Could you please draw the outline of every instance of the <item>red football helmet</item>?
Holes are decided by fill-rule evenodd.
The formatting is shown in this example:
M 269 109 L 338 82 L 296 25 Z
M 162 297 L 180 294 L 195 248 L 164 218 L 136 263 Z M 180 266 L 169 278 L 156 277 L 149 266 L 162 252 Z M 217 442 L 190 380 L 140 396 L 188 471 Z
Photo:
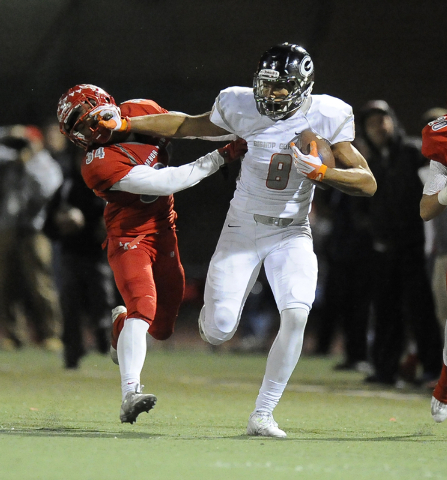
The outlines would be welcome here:
M 93 134 L 88 140 L 84 135 L 77 131 L 75 127 L 85 120 L 85 119 L 94 108 L 100 106 L 105 106 L 116 105 L 114 98 L 102 89 L 94 85 L 86 84 L 80 84 L 71 88 L 59 99 L 57 113 L 59 123 L 60 131 L 74 143 L 82 148 L 87 149 L 91 143 L 105 143 L 110 140 L 112 132 L 103 128 L 97 126 L 89 127 Z

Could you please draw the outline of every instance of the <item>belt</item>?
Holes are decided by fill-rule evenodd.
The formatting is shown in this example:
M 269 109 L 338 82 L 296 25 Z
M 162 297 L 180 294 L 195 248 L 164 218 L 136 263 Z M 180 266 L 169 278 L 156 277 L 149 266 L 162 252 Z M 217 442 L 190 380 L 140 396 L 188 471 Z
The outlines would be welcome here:
M 290 225 L 293 221 L 295 219 L 291 218 L 272 217 L 256 214 L 253 215 L 255 221 L 262 224 L 267 225 L 282 227 L 286 227 Z

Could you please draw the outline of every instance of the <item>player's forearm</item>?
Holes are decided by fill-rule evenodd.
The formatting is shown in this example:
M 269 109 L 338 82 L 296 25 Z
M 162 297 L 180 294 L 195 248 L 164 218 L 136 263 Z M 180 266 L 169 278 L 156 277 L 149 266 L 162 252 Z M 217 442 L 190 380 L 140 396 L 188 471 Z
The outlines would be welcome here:
M 420 216 L 424 221 L 428 221 L 434 218 L 440 214 L 445 210 L 446 206 L 439 203 L 438 194 L 431 195 L 427 195 L 423 194 L 420 204 Z
M 216 150 L 200 158 L 194 162 L 179 167 L 175 167 L 169 172 L 170 176 L 166 180 L 170 189 L 170 193 L 175 193 L 179 191 L 184 190 L 197 184 L 205 178 L 216 172 L 224 163 L 224 159 Z M 158 171 L 163 174 L 163 169 Z
M 321 183 L 331 186 L 349 195 L 356 196 L 364 196 L 369 197 L 373 196 L 377 189 L 376 181 L 363 155 L 353 146 L 351 142 L 344 141 L 335 144 L 331 146 L 335 161 L 336 168 L 327 168 Z
M 158 114 L 135 117 L 131 117 L 131 131 L 136 133 L 147 134 L 162 137 L 175 137 L 179 129 L 188 115 L 181 113 L 167 113 L 165 114 Z
M 192 138 L 221 137 L 226 136 L 231 133 L 217 126 L 210 121 L 210 112 L 204 114 L 193 116 L 178 112 L 171 112 L 166 114 L 151 115 L 131 118 L 130 127 L 131 131 L 144 134 L 150 134 L 155 136 L 185 138 L 188 137 Z
M 140 165 L 135 167 L 122 179 L 113 186 L 110 190 L 118 190 L 141 195 L 153 195 L 164 196 L 169 195 L 193 186 L 205 178 L 217 171 L 224 162 L 224 158 L 215 151 L 200 158 L 194 162 L 177 167 L 169 167 L 156 170 L 150 167 Z
M 359 165 L 359 167 L 350 169 L 328 168 L 322 181 L 322 183 L 335 188 L 347 194 L 354 196 L 364 196 L 369 197 L 373 196 L 377 189 L 377 185 L 374 177 L 369 170 L 368 170 Z

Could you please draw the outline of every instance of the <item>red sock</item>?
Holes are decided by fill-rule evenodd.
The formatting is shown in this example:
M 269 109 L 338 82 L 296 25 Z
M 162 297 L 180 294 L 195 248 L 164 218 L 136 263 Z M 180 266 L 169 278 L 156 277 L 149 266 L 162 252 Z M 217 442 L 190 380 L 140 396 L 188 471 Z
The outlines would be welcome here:
M 444 363 L 443 365 L 440 377 L 436 386 L 434 390 L 433 395 L 437 400 L 443 403 L 447 404 L 447 367 Z

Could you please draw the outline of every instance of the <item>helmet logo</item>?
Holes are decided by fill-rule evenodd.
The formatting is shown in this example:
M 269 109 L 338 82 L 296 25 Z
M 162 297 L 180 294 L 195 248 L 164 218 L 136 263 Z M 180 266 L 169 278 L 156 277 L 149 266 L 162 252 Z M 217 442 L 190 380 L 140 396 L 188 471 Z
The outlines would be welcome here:
M 446 116 L 443 116 L 439 117 L 435 120 L 429 123 L 428 125 L 431 126 L 432 130 L 435 131 L 439 130 L 443 128 L 447 125 L 447 119 L 444 117 Z
M 303 77 L 307 77 L 313 73 L 314 67 L 313 62 L 310 56 L 306 55 L 301 62 L 299 68 L 300 73 Z
M 59 106 L 58 117 L 59 122 L 61 122 L 64 118 L 69 110 L 71 109 L 72 105 L 72 103 L 65 100 L 64 103 L 63 103 Z
M 279 78 L 280 75 L 278 71 L 271 69 L 263 69 L 259 72 L 258 76 L 260 79 L 267 80 L 274 80 L 278 78 Z

